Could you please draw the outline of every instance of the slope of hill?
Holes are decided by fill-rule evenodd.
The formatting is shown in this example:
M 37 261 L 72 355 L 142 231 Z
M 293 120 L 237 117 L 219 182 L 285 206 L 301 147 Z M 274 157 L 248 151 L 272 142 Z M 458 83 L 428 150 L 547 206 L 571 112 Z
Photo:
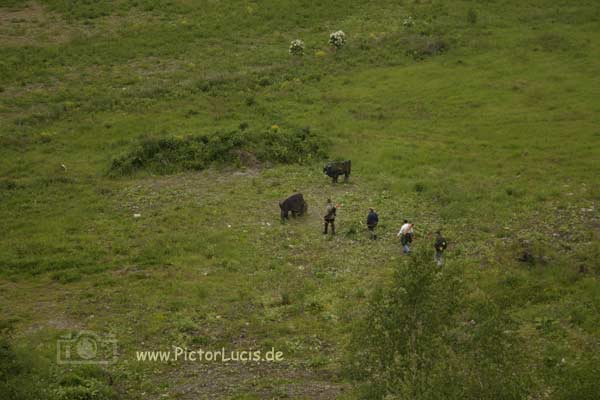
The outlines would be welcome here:
M 600 291 L 600 181 L 599 177 L 600 123 L 600 7 L 596 1 L 353 1 L 349 2 L 176 0 L 0 1 L 0 268 L 0 394 L 19 399 L 198 398 L 357 398 L 352 380 L 342 372 L 350 334 L 365 312 L 373 288 L 389 282 L 397 265 L 406 262 L 395 234 L 405 217 L 416 223 L 415 253 L 431 252 L 432 232 L 441 228 L 451 244 L 446 265 L 463 272 L 469 298 L 489 298 L 518 323 L 514 334 L 527 349 L 533 381 L 530 398 L 584 398 L 597 391 Z M 187 145 L 173 158 L 152 152 L 154 166 L 169 163 L 164 170 L 141 167 L 129 175 L 111 171 L 113 160 L 133 154 L 144 141 L 162 139 L 180 144 L 185 138 L 243 131 L 265 134 L 260 150 L 281 155 L 263 162 L 244 151 L 211 158 L 212 166 L 194 169 L 177 157 L 195 157 L 203 150 Z M 83 330 L 115 335 L 119 351 L 116 364 L 57 364 L 57 342 L 65 333 Z M 137 361 L 136 351 L 171 350 L 173 346 L 219 350 L 274 349 L 283 353 L 283 362 L 249 362 Z M 353 173 L 349 183 L 334 185 L 323 175 L 319 151 L 296 162 L 272 136 L 308 131 L 321 141 L 330 158 L 352 159 Z M 309 202 L 309 216 L 280 224 L 278 201 L 299 190 Z M 321 235 L 321 209 L 329 196 L 340 205 L 335 238 Z M 379 241 L 369 241 L 364 223 L 369 206 L 380 213 Z M 335 52 L 328 46 L 329 33 L 341 29 L 347 34 L 347 45 Z M 291 39 L 305 41 L 305 55 L 296 58 L 287 52 Z

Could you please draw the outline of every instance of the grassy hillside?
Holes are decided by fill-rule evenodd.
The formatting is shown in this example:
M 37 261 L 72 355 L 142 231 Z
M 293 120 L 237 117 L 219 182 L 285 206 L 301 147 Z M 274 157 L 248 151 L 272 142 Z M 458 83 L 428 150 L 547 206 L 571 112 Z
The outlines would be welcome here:
M 350 335 L 365 316 L 373 288 L 390 283 L 395 270 L 408 262 L 395 235 L 405 217 L 416 223 L 415 254 L 431 253 L 434 231 L 441 228 L 451 244 L 446 256 L 448 269 L 462 274 L 467 303 L 489 298 L 517 323 L 512 335 L 523 345 L 531 375 L 530 398 L 588 398 L 599 390 L 594 377 L 599 371 L 600 275 L 600 128 L 600 7 L 596 1 L 353 1 L 349 2 L 176 0 L 36 1 L 0 0 L 0 315 L 1 349 L 0 392 L 19 399 L 266 398 L 353 399 L 360 395 L 343 370 Z M 278 157 L 215 157 L 200 168 L 169 159 L 152 159 L 153 167 L 124 172 L 111 169 L 115 159 L 127 159 L 147 141 L 184 142 L 195 137 L 242 131 L 260 138 L 258 150 Z M 114 335 L 119 345 L 118 362 L 107 366 L 57 365 L 56 339 L 79 329 Z M 176 347 L 239 350 L 276 348 L 286 359 L 277 363 L 137 362 L 135 352 Z M 349 183 L 334 185 L 323 174 L 318 152 L 292 156 L 274 137 L 309 131 L 330 158 L 352 159 L 353 173 Z M 297 190 L 303 193 L 309 204 L 309 216 L 280 224 L 278 201 Z M 340 204 L 335 238 L 321 235 L 321 214 L 327 196 Z M 364 222 L 369 206 L 378 209 L 380 241 L 369 241 Z M 347 45 L 335 52 L 327 44 L 329 33 L 340 29 L 347 33 Z M 292 39 L 302 39 L 307 46 L 303 57 L 292 57 L 287 50 Z M 524 252 L 533 255 L 532 263 L 518 261 Z M 200 151 L 188 144 L 180 151 Z

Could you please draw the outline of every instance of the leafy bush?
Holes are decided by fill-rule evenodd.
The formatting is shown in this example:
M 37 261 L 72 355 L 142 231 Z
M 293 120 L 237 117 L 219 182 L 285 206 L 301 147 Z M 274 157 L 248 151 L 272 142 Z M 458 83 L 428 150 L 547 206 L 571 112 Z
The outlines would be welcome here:
M 11 339 L 12 321 L 0 320 L 0 399 L 23 400 L 41 399 L 54 400 L 111 400 L 116 399 L 117 395 L 110 383 L 110 378 L 106 372 L 98 367 L 94 366 L 83 367 L 76 372 L 64 374 L 62 370 L 54 369 L 48 360 L 32 353 L 31 349 L 27 351 L 15 347 Z
M 145 138 L 132 151 L 121 157 L 114 159 L 110 168 L 110 175 L 126 175 L 141 170 L 145 170 L 155 173 L 164 174 L 187 170 L 201 170 L 214 165 L 251 166 L 261 162 L 286 163 L 301 163 L 314 159 L 323 159 L 326 155 L 327 142 L 314 134 L 307 128 L 292 130 L 283 130 L 279 128 L 253 132 L 247 129 L 224 132 L 216 132 L 210 135 L 193 135 L 181 138 Z
M 33 379 L 31 372 L 32 367 L 30 363 L 22 359 L 12 345 L 10 338 L 14 329 L 15 320 L 0 320 L 0 399 L 6 399 L 23 400 L 42 397 L 42 390 L 39 384 L 39 379 Z
M 477 23 L 478 16 L 476 10 L 472 8 L 471 7 L 468 11 L 467 16 L 467 21 L 471 24 L 473 25 Z
M 416 182 L 414 186 L 414 191 L 418 193 L 424 192 L 426 187 L 424 186 L 426 185 L 420 182 Z
M 10 375 L 16 374 L 20 372 L 20 366 L 17 362 L 16 357 L 6 338 L 0 336 L 0 382 L 5 382 Z
M 360 227 L 360 223 L 356 221 L 354 221 L 347 225 L 347 228 L 344 233 L 345 233 L 346 237 L 352 238 L 356 238 L 357 233 L 361 231 Z
M 24 359 L 14 349 L 6 334 L 0 332 L 0 399 L 23 400 L 46 398 L 44 379 L 33 374 L 33 366 L 30 360 Z
M 346 36 L 344 32 L 340 30 L 330 34 L 329 40 L 329 44 L 334 47 L 334 48 L 339 50 L 340 49 L 345 45 L 346 41 Z
M 298 56 L 302 56 L 304 53 L 305 45 L 303 41 L 298 39 L 291 41 L 290 47 L 289 48 L 289 52 L 291 55 Z
M 14 190 L 18 188 L 19 187 L 17 183 L 15 181 L 7 179 L 1 179 L 0 182 L 0 191 L 3 190 Z
M 263 87 L 265 87 L 269 86 L 273 84 L 273 81 L 268 77 L 261 77 L 258 82 L 259 85 Z
M 512 321 L 493 302 L 483 300 L 467 303 L 463 300 L 465 291 L 461 270 L 447 268 L 440 271 L 430 258 L 431 254 L 422 254 L 398 265 L 391 286 L 377 289 L 372 297 L 364 318 L 354 330 L 345 363 L 348 375 L 357 382 L 363 399 L 521 399 L 526 397 L 527 377 L 522 361 Z

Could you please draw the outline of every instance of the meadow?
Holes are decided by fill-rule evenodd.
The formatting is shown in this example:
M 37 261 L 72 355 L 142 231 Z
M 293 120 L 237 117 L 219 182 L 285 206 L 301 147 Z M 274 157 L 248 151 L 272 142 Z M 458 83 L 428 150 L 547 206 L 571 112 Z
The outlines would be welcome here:
M 335 2 L 146 0 L 40 1 L 0 0 L 0 399 L 325 399 L 388 398 L 593 399 L 598 393 L 600 322 L 600 100 L 600 5 L 592 0 L 366 1 Z M 507 327 L 480 331 L 491 338 L 508 336 L 515 344 L 482 344 L 482 360 L 497 353 L 504 366 L 513 354 L 523 356 L 519 390 L 489 384 L 480 392 L 443 392 L 447 370 L 428 393 L 384 390 L 386 379 L 355 368 L 353 357 L 366 350 L 365 365 L 395 346 L 363 327 L 379 312 L 395 315 L 382 299 L 407 300 L 394 290 L 415 284 L 428 300 L 423 318 L 434 317 L 444 304 L 457 304 L 430 332 L 447 332 L 464 325 Z M 273 348 L 285 354 L 282 363 L 137 362 L 136 351 L 169 350 L 174 347 L 240 350 Z M 119 360 L 109 365 L 58 365 L 56 341 L 67 333 L 83 330 L 116 337 Z M 308 216 L 280 223 L 278 202 L 294 192 L 302 192 L 310 205 Z M 433 232 L 440 228 L 450 243 L 440 283 L 426 265 L 433 264 Z M 353 173 L 348 183 L 333 184 L 321 171 L 325 160 L 352 159 Z M 328 196 L 339 205 L 336 237 L 322 235 L 321 214 Z M 404 218 L 415 222 L 414 256 L 403 256 L 396 234 Z M 378 241 L 370 241 L 364 224 L 369 206 L 379 212 Z M 342 29 L 348 43 L 336 52 L 328 44 L 329 33 Z M 294 38 L 305 41 L 304 56 L 291 56 L 287 49 Z M 421 330 L 420 323 L 398 314 L 389 325 L 403 323 Z M 377 383 L 381 391 L 363 390 L 361 379 Z M 461 281 L 456 293 L 447 290 L 454 281 Z M 507 383 L 518 381 L 500 370 Z M 246 145 L 253 151 L 230 152 Z M 437 344 L 434 334 L 422 342 Z

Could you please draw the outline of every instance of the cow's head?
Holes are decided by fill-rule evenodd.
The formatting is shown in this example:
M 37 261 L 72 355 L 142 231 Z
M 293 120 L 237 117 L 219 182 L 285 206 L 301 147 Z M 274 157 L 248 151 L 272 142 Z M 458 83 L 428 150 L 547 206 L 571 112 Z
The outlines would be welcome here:
M 282 201 L 279 202 L 280 212 L 280 216 L 282 220 L 285 219 L 287 219 L 288 213 L 284 208 L 284 202 Z

